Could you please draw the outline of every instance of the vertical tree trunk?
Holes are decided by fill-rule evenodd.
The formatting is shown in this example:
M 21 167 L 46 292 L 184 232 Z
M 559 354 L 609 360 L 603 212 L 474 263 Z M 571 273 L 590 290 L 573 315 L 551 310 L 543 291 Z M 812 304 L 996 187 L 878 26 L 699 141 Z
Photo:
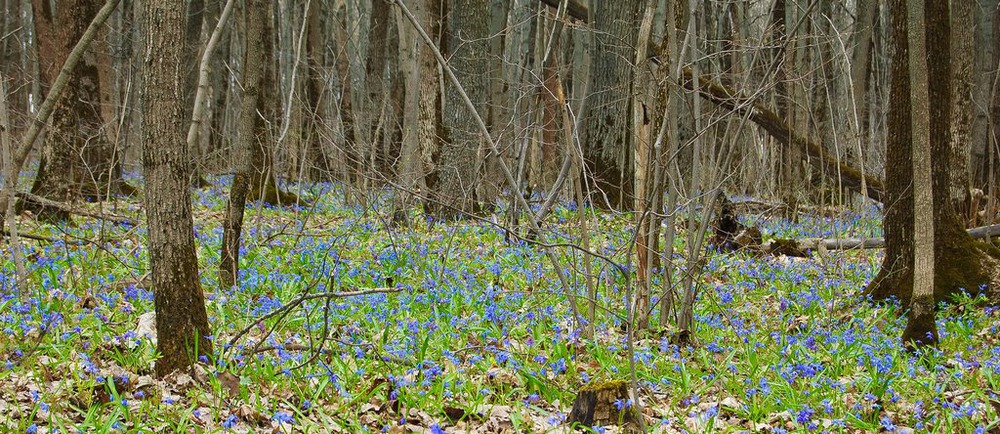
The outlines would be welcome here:
M 887 147 L 887 175 L 886 215 L 884 221 L 886 236 L 886 252 L 881 270 L 865 291 L 874 299 L 882 300 L 894 297 L 906 305 L 910 304 L 914 295 L 914 201 L 912 187 L 914 166 L 912 144 L 917 139 L 912 134 L 910 97 L 919 92 L 908 68 L 910 59 L 907 44 L 906 3 L 902 0 L 895 0 L 892 16 L 892 39 L 895 46 L 892 62 L 892 92 L 889 113 L 889 136 Z M 953 208 L 950 193 L 950 158 L 933 158 L 930 164 L 933 198 L 934 302 L 948 301 L 961 290 L 976 294 L 984 290 L 993 301 L 999 299 L 996 282 L 992 282 L 991 272 L 997 265 L 997 260 L 991 257 L 968 235 Z M 926 55 L 914 53 L 919 59 L 928 59 L 926 83 L 929 105 L 929 137 L 932 156 L 948 156 L 956 144 L 951 141 L 951 81 L 949 13 L 946 3 L 926 2 Z
M 324 90 L 323 79 L 323 57 L 324 43 L 322 23 L 321 18 L 324 10 L 319 7 L 311 7 L 309 13 L 307 27 L 306 54 L 307 69 L 306 76 L 306 99 L 310 116 L 305 120 L 311 124 L 308 128 L 309 134 L 303 159 L 309 166 L 309 175 L 312 180 L 329 180 L 332 176 L 327 149 L 323 145 L 329 134 L 325 127 L 327 120 L 326 106 L 323 99 Z
M 634 70 L 630 62 L 634 56 L 643 1 L 639 0 L 623 0 L 616 2 L 594 1 L 590 8 L 591 22 L 595 29 L 587 113 L 584 122 L 584 140 L 583 153 L 588 171 L 595 179 L 596 185 L 606 196 L 608 205 L 617 208 L 628 208 L 633 206 L 634 173 L 633 158 L 633 136 L 630 130 L 631 99 Z M 591 200 L 596 204 L 605 204 L 604 199 L 599 197 Z
M 418 52 L 418 71 L 420 76 L 418 110 L 418 134 L 420 167 L 425 175 L 421 191 L 429 193 L 424 199 L 425 210 L 437 215 L 440 206 L 436 203 L 435 195 L 441 188 L 438 166 L 441 158 L 443 130 L 443 97 L 439 83 L 440 77 L 435 59 L 431 50 L 422 47 Z M 441 39 L 441 21 L 442 13 L 440 0 L 414 0 L 419 9 L 414 11 L 417 17 L 422 20 L 425 31 L 433 38 Z
M 102 83 L 107 85 L 107 80 L 102 81 L 98 61 L 109 60 L 99 47 L 91 46 L 89 55 L 84 57 L 73 70 L 67 90 L 61 96 L 52 115 L 52 123 L 45 138 L 40 166 L 32 188 L 34 194 L 54 200 L 68 202 L 82 198 L 101 199 L 108 193 L 115 194 L 119 193 L 120 166 L 115 160 L 114 143 L 110 142 L 105 131 L 105 121 L 102 116 Z M 72 50 L 100 9 L 101 3 L 95 0 L 80 0 L 63 4 L 55 10 L 49 1 L 35 0 L 34 19 L 38 33 L 41 73 L 43 83 L 52 84 Z M 49 220 L 70 220 L 68 212 L 38 205 L 28 206 Z
M 186 143 L 181 132 L 185 122 L 181 105 L 183 93 L 181 68 L 183 49 L 184 8 L 182 2 L 144 2 L 142 15 L 147 24 L 143 79 L 145 94 L 143 101 L 143 164 L 146 180 L 145 185 L 151 277 L 155 295 L 156 323 L 158 335 L 157 349 L 161 357 L 156 363 L 156 374 L 161 377 L 195 363 L 200 355 L 211 356 L 212 350 L 207 314 L 199 278 L 189 188 L 190 161 L 187 154 Z
M 853 45 L 850 61 L 850 73 L 852 101 L 851 106 L 851 124 L 855 130 L 856 140 L 858 144 L 858 167 L 864 167 L 860 150 L 861 144 L 866 142 L 869 122 L 868 118 L 869 114 L 867 102 L 868 79 L 871 67 L 871 57 L 872 37 L 876 8 L 876 0 L 859 0 L 856 4 L 855 20 L 851 36 Z
M 249 200 L 258 200 L 266 204 L 279 206 L 298 203 L 298 198 L 292 193 L 283 191 L 279 187 L 274 169 L 275 135 L 272 128 L 262 128 L 255 131 L 255 139 L 247 143 L 251 147 L 250 160 L 251 166 L 249 196 Z M 276 99 L 277 81 L 274 53 L 274 44 L 272 28 L 273 10 L 273 2 L 265 2 L 260 5 L 265 8 L 265 15 L 261 22 L 262 42 L 260 62 L 263 66 L 263 76 L 258 95 L 257 107 L 261 110 L 258 116 L 263 116 L 264 124 L 279 125 L 278 109 L 280 102 Z
M 437 211 L 437 216 L 445 218 L 457 218 L 477 210 L 476 191 L 479 168 L 482 162 L 481 148 L 484 140 L 474 122 L 474 117 L 463 105 L 458 89 L 448 83 L 445 87 L 444 112 L 443 124 L 446 134 L 439 161 L 436 167 L 438 184 L 435 192 L 442 205 Z M 489 119 L 488 105 L 490 90 L 486 77 L 489 72 L 489 0 L 450 0 L 447 42 L 443 51 L 450 56 L 451 66 L 482 119 Z
M 901 340 L 907 345 L 919 345 L 936 344 L 937 338 L 934 310 L 934 243 L 935 245 L 932 177 L 931 170 L 931 136 L 942 136 L 948 132 L 940 129 L 950 123 L 948 116 L 947 95 L 945 101 L 935 101 L 932 109 L 929 91 L 928 54 L 927 27 L 924 22 L 924 0 L 909 0 L 905 10 L 895 9 L 892 13 L 906 16 L 906 25 L 908 52 L 908 65 L 911 87 L 909 102 L 910 106 L 912 177 L 914 205 L 913 268 L 913 293 L 907 324 Z M 944 18 L 927 16 L 929 20 L 947 20 L 947 3 L 936 2 L 943 5 Z M 926 12 L 942 13 L 942 8 L 932 6 Z M 931 114 L 944 117 L 934 120 Z M 899 9 L 902 5 L 897 2 L 893 4 Z M 932 137 L 939 140 L 945 137 Z M 939 125 L 935 129 L 932 124 Z
M 421 77 L 418 60 L 422 45 L 412 25 L 402 16 L 402 12 L 395 8 L 396 26 L 399 30 L 399 54 L 398 71 L 404 87 L 400 164 L 397 172 L 399 187 L 394 193 L 394 207 L 393 220 L 398 223 L 406 222 L 407 218 L 406 210 L 412 202 L 413 194 L 419 187 L 418 180 L 424 176 L 420 162 L 419 119 L 420 87 Z M 422 19 L 422 7 L 411 1 L 408 6 L 418 18 Z
M 184 95 L 183 113 L 186 119 L 191 119 L 198 83 L 199 52 L 207 45 L 208 38 L 211 33 L 211 28 L 203 24 L 206 20 L 211 18 L 206 13 L 206 5 L 205 0 L 187 0 L 186 23 L 184 39 L 184 63 L 183 67 Z M 207 182 L 201 177 L 202 169 L 201 149 L 198 142 L 189 144 L 189 151 L 192 167 L 192 181 L 194 186 L 207 186 Z
M 267 99 L 260 96 L 270 90 L 263 88 L 269 83 L 265 76 L 265 52 L 269 47 L 265 38 L 269 18 L 266 14 L 269 2 L 265 0 L 250 0 L 247 5 L 247 11 L 245 15 L 245 43 L 242 84 L 243 88 L 242 108 L 237 133 L 237 140 L 232 149 L 233 178 L 223 226 L 224 230 L 220 257 L 219 274 L 220 289 L 227 289 L 237 284 L 239 267 L 239 253 L 244 212 L 251 183 L 253 154 L 261 150 L 260 141 L 267 140 L 267 132 L 259 113 L 268 113 L 270 109 L 264 105 Z
M 974 74 L 974 89 L 972 93 L 974 113 L 971 142 L 971 168 L 973 185 L 978 188 L 986 190 L 987 186 L 988 156 L 992 141 L 991 126 L 993 121 L 989 107 L 992 100 L 991 96 L 994 92 L 994 82 L 997 67 L 995 47 L 993 42 L 995 10 L 991 5 L 981 3 L 974 6 L 975 25 L 974 58 L 975 67 Z
M 974 50 L 974 11 L 976 7 L 972 1 L 953 1 L 951 19 L 951 77 L 950 81 L 952 85 L 950 117 L 950 139 L 954 144 L 949 151 L 950 167 L 950 198 L 955 211 L 962 221 L 968 221 L 974 217 L 974 211 L 970 209 L 971 202 L 969 168 L 969 146 L 972 136 L 973 109 L 972 101 Z

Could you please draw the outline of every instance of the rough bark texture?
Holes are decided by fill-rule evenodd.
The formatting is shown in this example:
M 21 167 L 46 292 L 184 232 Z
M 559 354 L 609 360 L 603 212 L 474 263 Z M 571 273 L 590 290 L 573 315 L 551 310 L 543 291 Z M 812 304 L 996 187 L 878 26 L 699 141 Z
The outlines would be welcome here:
M 948 154 L 950 161 L 950 198 L 956 213 L 964 223 L 974 216 L 974 211 L 970 209 L 972 198 L 970 194 L 969 161 L 970 155 L 969 151 L 972 136 L 973 110 L 972 101 L 974 42 L 974 1 L 954 1 L 952 5 L 950 30 L 951 34 L 951 104 L 950 149 Z
M 275 140 L 270 129 L 262 128 L 257 131 L 256 138 L 248 143 L 252 147 L 250 157 L 251 166 L 249 199 L 276 206 L 294 204 L 299 200 L 293 193 L 282 191 L 277 184 L 277 179 L 274 171 L 273 148 L 272 144 Z M 265 2 L 260 5 L 265 9 L 261 24 L 261 62 L 263 70 L 263 77 L 259 89 L 257 106 L 260 110 L 258 115 L 263 117 L 268 123 L 275 125 L 279 124 L 278 108 L 280 104 L 275 95 L 277 90 L 274 55 L 274 50 L 272 42 L 272 2 Z
M 887 149 L 887 160 L 894 163 L 887 166 L 886 214 L 884 220 L 886 236 L 886 252 L 880 272 L 864 291 L 876 301 L 895 297 L 908 306 L 913 292 L 913 264 L 914 252 L 912 242 L 914 237 L 913 196 L 910 188 L 913 174 L 909 100 L 911 88 L 908 66 L 907 28 L 904 16 L 893 12 L 891 30 L 894 44 Z M 998 300 L 993 272 L 996 268 L 996 260 L 986 253 L 996 250 L 974 241 L 954 211 L 950 198 L 950 158 L 934 158 L 931 163 L 933 183 L 934 233 L 934 301 L 938 302 L 950 300 L 957 292 L 964 290 L 974 293 L 987 288 L 987 295 L 994 301 Z M 947 9 L 939 9 L 940 5 L 930 2 L 927 9 L 927 57 L 935 60 L 928 63 L 928 86 L 930 105 L 930 139 L 932 155 L 950 155 L 950 72 Z M 905 2 L 893 6 L 905 9 Z
M 144 2 L 142 10 L 147 24 L 143 79 L 145 94 L 142 100 L 143 115 L 143 164 L 145 175 L 145 201 L 147 212 L 151 278 L 155 295 L 156 323 L 158 333 L 157 348 L 162 357 L 156 361 L 156 375 L 163 376 L 194 363 L 200 355 L 211 356 L 212 350 L 207 315 L 198 273 L 189 187 L 190 166 L 185 141 L 181 133 L 185 121 L 182 116 L 182 63 L 184 11 L 182 2 Z
M 929 86 L 928 51 L 926 33 L 928 27 L 940 29 L 941 25 L 933 21 L 948 20 L 948 5 L 940 1 L 944 6 L 943 11 L 934 5 L 927 7 L 927 11 L 944 16 L 927 17 L 933 24 L 926 26 L 924 17 L 925 7 L 923 0 L 908 0 L 906 9 L 901 9 L 899 3 L 895 3 L 891 14 L 907 14 L 908 52 L 908 61 L 911 90 L 909 99 L 911 118 L 911 154 L 913 170 L 912 177 L 914 203 L 913 270 L 913 294 L 906 328 L 901 339 L 906 346 L 933 345 L 938 341 L 934 313 L 934 246 L 935 242 L 931 158 L 931 141 L 944 139 L 950 122 L 948 100 L 931 102 L 930 95 L 932 89 L 940 94 L 940 86 Z M 943 46 L 947 48 L 947 38 L 943 38 Z
M 267 0 L 250 0 L 247 5 L 245 24 L 246 33 L 245 40 L 243 80 L 244 92 L 236 142 L 232 149 L 233 178 L 223 226 L 223 235 L 219 268 L 219 283 L 221 289 L 228 289 L 237 283 L 239 267 L 239 252 L 245 207 L 248 196 L 252 173 L 251 156 L 255 149 L 259 149 L 258 141 L 264 139 L 263 122 L 258 112 L 267 113 L 267 107 L 260 106 L 265 100 L 259 96 L 265 81 L 264 51 L 267 47 L 263 38 L 267 4 Z
M 439 217 L 454 218 L 477 210 L 476 191 L 477 172 L 482 159 L 480 149 L 484 139 L 476 126 L 474 115 L 464 106 L 458 89 L 448 83 L 445 91 L 443 124 L 446 134 L 436 169 L 438 173 L 435 193 L 442 206 L 435 211 Z M 485 78 L 489 71 L 489 0 L 452 0 L 450 4 L 447 40 L 444 52 L 450 56 L 450 64 L 482 119 L 488 119 L 489 81 Z
M 108 62 L 107 56 L 97 47 L 91 47 L 89 53 L 73 68 L 69 85 L 57 101 L 44 142 L 39 170 L 32 187 L 32 193 L 53 200 L 67 202 L 83 198 L 98 199 L 107 193 L 116 194 L 120 191 L 120 166 L 116 160 L 113 143 L 108 138 L 104 128 L 102 109 L 102 88 L 100 61 Z M 43 83 L 52 84 L 70 53 L 96 15 L 103 3 L 93 0 L 81 0 L 67 2 L 54 9 L 49 1 L 36 0 L 34 4 L 34 17 L 38 34 L 40 73 Z M 70 220 L 69 213 L 29 202 L 28 207 L 49 220 Z
M 595 29 L 594 37 L 595 45 L 592 55 L 590 91 L 587 102 L 587 111 L 584 121 L 584 137 L 583 152 L 587 171 L 596 180 L 596 185 L 607 197 L 607 203 L 613 208 L 629 208 L 633 206 L 633 136 L 630 130 L 632 83 L 635 72 L 630 60 L 634 59 L 643 2 L 639 0 L 624 0 L 616 2 L 598 1 L 591 5 L 592 23 Z M 591 200 L 601 206 L 606 202 L 599 195 Z
M 568 419 L 568 423 L 584 427 L 603 426 L 608 425 L 621 426 L 627 433 L 640 432 L 638 418 L 643 416 L 639 415 L 634 406 L 630 406 L 619 409 L 616 405 L 616 401 L 621 402 L 629 401 L 628 384 L 624 381 L 607 381 L 584 385 L 577 394 Z

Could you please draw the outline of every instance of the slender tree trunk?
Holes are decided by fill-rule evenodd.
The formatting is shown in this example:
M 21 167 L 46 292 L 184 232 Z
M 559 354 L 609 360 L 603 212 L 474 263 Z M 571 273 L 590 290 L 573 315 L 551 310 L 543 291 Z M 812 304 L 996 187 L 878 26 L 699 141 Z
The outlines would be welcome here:
M 270 109 L 264 106 L 266 99 L 260 96 L 269 90 L 263 88 L 268 84 L 265 74 L 265 51 L 270 46 L 264 38 L 266 34 L 265 30 L 270 18 L 265 14 L 268 8 L 268 0 L 250 0 L 247 5 L 245 24 L 246 31 L 242 82 L 243 86 L 242 108 L 237 133 L 237 141 L 232 150 L 233 178 L 225 216 L 221 255 L 219 269 L 219 281 L 221 289 L 227 289 L 237 284 L 238 278 L 241 235 L 245 208 L 250 188 L 253 169 L 252 164 L 253 154 L 260 151 L 260 140 L 266 140 L 267 132 L 259 113 L 268 113 Z
M 418 110 L 418 134 L 420 167 L 425 175 L 421 190 L 430 194 L 424 197 L 425 210 L 437 215 L 440 207 L 433 198 L 441 187 L 438 165 L 441 159 L 443 130 L 443 98 L 439 82 L 441 78 L 434 55 L 431 50 L 421 47 L 418 53 L 418 71 L 420 76 Z M 423 20 L 423 28 L 434 39 L 441 40 L 441 0 L 413 0 L 420 9 L 413 11 L 418 18 Z
M 914 205 L 913 268 L 913 293 L 907 325 L 902 338 L 906 345 L 924 345 L 936 343 L 937 337 L 934 310 L 934 247 L 935 243 L 931 157 L 932 123 L 945 126 L 949 123 L 947 101 L 936 101 L 931 109 L 929 90 L 927 29 L 924 20 L 924 0 L 909 0 L 905 10 L 893 10 L 894 14 L 906 15 L 907 24 L 908 64 L 911 88 L 909 99 L 910 106 L 912 175 Z M 947 3 L 937 2 L 944 5 L 944 17 L 937 18 L 927 17 L 931 20 L 940 19 L 947 20 Z M 940 13 L 942 8 L 932 6 L 926 11 Z M 933 120 L 932 113 L 939 116 L 945 115 L 943 120 Z M 935 136 L 947 132 L 938 127 Z M 901 8 L 900 3 L 893 3 L 897 8 Z
M 189 188 L 190 161 L 187 154 L 186 143 L 181 132 L 185 122 L 182 106 L 183 91 L 181 70 L 183 50 L 184 11 L 182 2 L 144 2 L 142 15 L 147 24 L 143 79 L 146 94 L 143 100 L 143 158 L 151 275 L 155 296 L 157 336 L 157 351 L 161 356 L 156 363 L 156 372 L 161 378 L 176 370 L 187 368 L 197 361 L 199 356 L 212 356 L 212 346 L 204 297 L 199 280 Z
M 298 198 L 293 193 L 287 192 L 279 188 L 274 168 L 275 136 L 273 128 L 263 128 L 255 131 L 255 140 L 248 142 L 251 147 L 250 159 L 251 165 L 249 199 L 272 205 L 286 205 L 298 203 Z M 260 5 L 266 8 L 262 24 L 262 34 L 261 39 L 263 44 L 261 62 L 264 68 L 262 81 L 258 95 L 257 107 L 261 110 L 259 115 L 264 117 L 264 124 L 280 125 L 278 113 L 279 102 L 276 98 L 277 87 L 272 26 L 273 2 L 265 2 Z
M 974 6 L 975 25 L 974 60 L 975 64 L 974 77 L 974 89 L 972 93 L 974 116 L 970 146 L 971 150 L 971 168 L 973 185 L 986 191 L 987 187 L 988 158 L 991 147 L 991 130 L 992 120 L 990 108 L 991 96 L 995 91 L 995 83 L 997 63 L 995 48 L 993 41 L 995 9 L 987 3 L 980 3 Z
M 329 180 L 332 176 L 329 160 L 329 152 L 323 144 L 329 136 L 326 126 L 328 116 L 323 97 L 324 93 L 323 76 L 323 57 L 324 43 L 322 23 L 321 18 L 324 10 L 318 6 L 310 8 L 307 27 L 306 58 L 308 69 L 306 73 L 306 99 L 310 116 L 306 117 L 310 124 L 304 159 L 309 165 L 309 175 L 312 180 Z
M 974 110 L 972 104 L 974 49 L 975 42 L 974 33 L 975 22 L 974 15 L 975 4 L 971 1 L 953 1 L 951 17 L 951 81 L 952 87 L 950 117 L 950 139 L 953 143 L 949 151 L 950 167 L 950 189 L 949 193 L 954 210 L 963 221 L 973 220 L 975 210 L 970 209 L 971 204 L 969 166 L 969 152 L 972 135 L 972 127 Z

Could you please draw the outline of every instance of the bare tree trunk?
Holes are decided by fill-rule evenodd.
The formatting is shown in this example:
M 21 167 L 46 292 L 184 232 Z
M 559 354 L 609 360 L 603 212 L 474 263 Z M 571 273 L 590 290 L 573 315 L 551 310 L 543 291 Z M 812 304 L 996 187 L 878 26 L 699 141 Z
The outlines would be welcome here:
M 913 191 L 911 187 L 914 170 L 912 145 L 915 141 L 911 128 L 911 116 L 910 97 L 923 91 L 915 88 L 919 84 L 911 81 L 907 42 L 906 1 L 894 0 L 892 18 L 892 39 L 895 46 L 892 62 L 892 92 L 889 113 L 889 138 L 887 144 L 887 175 L 886 214 L 884 221 L 886 236 L 886 250 L 881 270 L 865 290 L 865 294 L 876 300 L 895 298 L 907 306 L 914 300 L 914 272 L 925 272 L 913 269 L 915 228 Z M 950 300 L 957 293 L 965 290 L 974 294 L 984 289 L 991 300 L 1000 299 L 990 272 L 998 263 L 974 242 L 953 210 L 950 192 L 950 158 L 931 158 L 931 168 L 933 201 L 934 303 Z M 948 9 L 935 2 L 926 2 L 926 34 L 935 36 L 927 38 L 926 54 L 914 53 L 915 58 L 935 60 L 927 63 L 926 91 L 929 102 L 929 138 L 932 156 L 949 155 L 954 144 L 949 138 L 951 131 L 951 75 Z
M 478 180 L 478 170 L 482 162 L 481 148 L 484 141 L 476 127 L 473 116 L 469 110 L 462 109 L 462 101 L 457 88 L 448 84 L 445 88 L 443 127 L 446 134 L 437 166 L 437 184 L 435 193 L 442 206 L 435 212 L 441 218 L 458 218 L 465 214 L 475 212 L 479 209 L 476 195 Z M 489 71 L 489 0 L 450 0 L 447 42 L 444 51 L 450 55 L 450 65 L 476 107 L 476 111 L 482 114 L 484 119 L 489 119 L 489 103 L 490 88 L 485 78 Z
M 394 207 L 393 220 L 398 223 L 407 222 L 407 208 L 412 203 L 413 193 L 419 189 L 418 179 L 423 179 L 422 167 L 420 163 L 419 118 L 420 88 L 421 78 L 418 60 L 420 51 L 420 46 L 416 32 L 406 21 L 400 10 L 395 10 L 396 26 L 399 30 L 399 74 L 404 86 L 401 147 L 398 177 L 399 188 L 394 191 Z M 410 1 L 410 8 L 417 14 L 423 11 Z
M 935 274 L 934 253 L 935 240 L 932 179 L 931 170 L 931 140 L 944 137 L 931 137 L 932 122 L 939 124 L 951 122 L 946 115 L 943 122 L 932 120 L 929 88 L 927 29 L 924 23 L 924 0 L 908 0 L 905 11 L 899 3 L 894 3 L 896 14 L 906 14 L 907 21 L 906 30 L 908 37 L 908 64 L 911 88 L 909 99 L 910 109 L 912 163 L 913 171 L 912 176 L 914 205 L 913 268 L 913 294 L 906 328 L 903 333 L 902 339 L 905 345 L 936 345 L 937 336 L 934 312 L 934 278 Z M 947 114 L 949 107 L 939 108 L 947 103 L 935 101 L 935 115 Z M 945 16 L 937 19 L 947 20 L 947 3 L 937 2 L 944 5 Z M 940 13 L 942 9 L 931 6 L 927 12 L 935 11 Z
M 220 257 L 219 274 L 220 289 L 229 289 L 237 283 L 239 267 L 239 253 L 244 212 L 250 188 L 253 169 L 252 165 L 253 153 L 260 152 L 260 140 L 267 140 L 267 132 L 259 113 L 268 113 L 270 108 L 263 106 L 266 100 L 261 94 L 270 91 L 264 88 L 269 82 L 265 77 L 266 66 L 264 61 L 267 57 L 264 53 L 270 46 L 264 38 L 266 34 L 265 28 L 268 24 L 269 18 L 266 14 L 269 2 L 265 0 L 253 0 L 248 3 L 245 24 L 246 31 L 242 82 L 244 89 L 237 141 L 232 150 L 233 178 L 223 226 L 224 230 Z
M 596 29 L 594 39 L 595 44 L 591 70 L 591 87 L 584 123 L 585 127 L 583 151 L 587 169 L 594 178 L 598 187 L 606 198 L 591 199 L 595 204 L 608 205 L 614 208 L 628 208 L 633 206 L 633 139 L 629 124 L 634 69 L 629 60 L 634 59 L 634 47 L 637 41 L 638 29 L 635 23 L 640 22 L 643 1 L 639 0 L 625 0 L 617 2 L 594 2 L 590 9 L 591 21 Z
M 310 123 L 308 137 L 303 162 L 309 165 L 310 178 L 316 180 L 327 180 L 332 177 L 331 168 L 329 162 L 329 152 L 323 144 L 329 136 L 326 126 L 328 117 L 323 97 L 324 93 L 323 76 L 323 57 L 324 43 L 321 17 L 324 9 L 318 7 L 314 7 L 309 10 L 308 23 L 308 33 L 306 42 L 307 82 L 305 88 L 309 114 L 306 122 Z
M 993 95 L 996 91 L 995 83 L 997 63 L 995 47 L 993 42 L 996 10 L 988 4 L 980 3 L 974 7 L 975 24 L 974 73 L 974 90 L 972 94 L 974 117 L 970 143 L 971 151 L 971 164 L 972 181 L 974 186 L 983 190 L 987 189 L 987 175 L 989 167 L 988 157 L 990 153 L 992 140 L 991 127 L 993 121 L 990 108 Z
M 298 199 L 295 194 L 281 190 L 277 183 L 277 176 L 274 168 L 275 136 L 273 127 L 256 130 L 256 139 L 248 143 L 252 148 L 250 155 L 251 166 L 249 199 L 272 205 L 286 205 L 298 203 Z M 275 95 L 277 88 L 272 27 L 273 12 L 272 2 L 265 2 L 261 5 L 266 8 L 262 24 L 262 51 L 263 76 L 258 97 L 257 107 L 261 110 L 259 115 L 264 117 L 264 124 L 279 125 L 278 108 L 280 104 Z
M 438 165 L 441 158 L 443 130 L 443 97 L 440 84 L 441 77 L 435 57 L 431 50 L 422 46 L 418 53 L 418 70 L 420 75 L 418 110 L 418 134 L 420 167 L 424 177 L 421 191 L 425 192 L 424 200 L 425 210 L 436 213 L 439 206 L 431 199 L 441 187 Z M 415 12 L 418 18 L 423 19 L 423 27 L 432 38 L 436 38 L 440 46 L 442 22 L 441 0 L 413 0 L 420 10 Z
M 954 210 L 963 221 L 974 220 L 975 210 L 970 209 L 971 204 L 969 166 L 969 146 L 972 136 L 973 109 L 972 102 L 974 50 L 974 1 L 953 1 L 952 5 L 951 24 L 951 79 L 952 87 L 951 102 L 950 139 L 954 144 L 950 149 L 950 189 L 949 193 Z
M 181 69 L 182 62 L 184 10 L 182 2 L 144 2 L 142 14 L 147 24 L 143 79 L 146 94 L 143 100 L 143 158 L 151 275 L 155 296 L 157 336 L 157 351 L 161 356 L 156 362 L 156 375 L 163 377 L 176 370 L 188 368 L 202 356 L 212 356 L 212 346 L 204 297 L 199 278 L 189 188 L 190 161 L 181 131 L 185 121 L 181 104 L 183 92 Z
M 102 85 L 109 82 L 101 79 L 100 60 L 108 61 L 107 56 L 95 47 L 91 47 L 89 56 L 85 56 L 73 69 L 67 91 L 60 98 L 52 116 L 52 125 L 49 129 L 43 146 L 42 159 L 32 190 L 33 194 L 57 201 L 68 202 L 83 198 L 102 199 L 109 192 L 116 195 L 120 190 L 114 183 L 120 182 L 120 167 L 115 160 L 116 154 L 105 130 L 102 106 Z M 41 71 L 43 82 L 53 83 L 70 53 L 100 9 L 101 4 L 93 0 L 83 0 L 54 9 L 48 1 L 35 0 L 34 15 L 38 30 Z M 64 211 L 29 203 L 28 207 L 48 220 L 70 220 L 70 215 Z M 110 72 L 105 64 L 105 73 Z

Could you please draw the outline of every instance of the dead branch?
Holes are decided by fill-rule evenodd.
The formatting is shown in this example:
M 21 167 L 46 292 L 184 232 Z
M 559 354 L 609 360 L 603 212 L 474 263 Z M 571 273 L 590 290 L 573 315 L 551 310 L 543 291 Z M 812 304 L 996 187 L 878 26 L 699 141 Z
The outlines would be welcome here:
M 582 22 L 588 22 L 588 8 L 579 3 L 577 0 L 568 0 L 567 2 L 566 11 L 569 16 Z M 539 0 L 544 4 L 550 7 L 559 9 L 564 0 Z
M 269 319 L 277 317 L 279 322 L 293 310 L 307 301 L 319 299 L 326 299 L 326 300 L 376 294 L 383 294 L 400 292 L 402 288 L 372 288 L 353 291 L 313 293 L 302 295 L 288 302 L 281 307 L 263 316 L 241 330 L 231 338 L 226 348 L 233 348 L 239 340 L 259 324 Z M 263 339 L 255 345 L 252 351 L 256 351 L 264 340 Z
M 76 240 L 68 241 L 56 238 L 39 235 L 28 233 L 18 232 L 17 235 L 19 237 L 40 241 L 55 243 L 56 242 L 66 242 L 66 244 L 82 245 L 87 243 L 82 240 Z M 5 229 L 0 231 L 0 236 L 11 236 L 11 232 Z
M 18 191 L 14 193 L 19 197 L 23 199 L 43 206 L 55 208 L 63 211 L 82 216 L 95 218 L 121 224 L 135 225 L 134 219 L 126 217 L 103 213 L 98 213 L 79 208 L 60 202 L 51 200 L 31 193 Z M 5 194 L 5 191 L 0 191 L 0 195 Z
M 842 185 L 882 203 L 884 195 L 884 186 L 882 181 L 869 175 L 862 176 L 861 171 L 829 153 L 824 146 L 792 130 L 785 121 L 773 111 L 759 102 L 739 96 L 736 91 L 715 82 L 709 77 L 702 75 L 698 77 L 698 86 L 694 86 L 693 72 L 691 68 L 685 66 L 681 79 L 682 85 L 689 90 L 696 90 L 704 98 L 722 107 L 744 116 L 761 127 L 770 135 L 786 146 L 793 146 L 802 150 L 810 157 L 809 161 L 815 168 L 834 178 L 839 172 Z M 862 184 L 867 188 L 862 192 Z

